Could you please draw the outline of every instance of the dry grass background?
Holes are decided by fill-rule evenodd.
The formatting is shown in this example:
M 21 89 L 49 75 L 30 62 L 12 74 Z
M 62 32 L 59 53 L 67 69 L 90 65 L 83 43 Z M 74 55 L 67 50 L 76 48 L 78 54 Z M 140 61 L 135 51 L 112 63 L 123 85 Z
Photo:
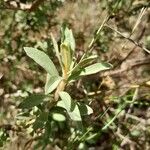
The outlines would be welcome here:
M 47 24 L 40 27 L 39 31 L 28 29 L 26 31 L 26 35 L 23 28 L 14 23 L 12 25 L 13 27 L 11 31 L 11 41 L 10 41 L 13 51 L 8 52 L 7 48 L 1 47 L 1 52 L 4 52 L 4 59 L 1 59 L 0 68 L 0 73 L 4 74 L 0 81 L 0 110 L 6 118 L 0 117 L 0 125 L 5 124 L 10 124 L 15 127 L 16 121 L 15 117 L 18 112 L 16 107 L 19 103 L 18 99 L 20 95 L 25 96 L 26 94 L 25 90 L 36 92 L 40 92 L 43 91 L 43 83 L 45 79 L 45 75 L 39 79 L 38 77 L 43 74 L 43 70 L 41 71 L 38 67 L 38 71 L 32 71 L 25 56 L 19 56 L 23 45 L 21 47 L 15 40 L 25 35 L 30 42 L 44 41 L 50 38 L 51 31 L 58 40 L 60 27 L 64 21 L 68 23 L 75 36 L 78 54 L 79 58 L 86 50 L 88 45 L 93 37 L 93 33 L 98 29 L 103 20 L 106 16 L 107 12 L 101 8 L 102 3 L 97 0 L 78 0 L 76 1 L 65 1 L 63 6 L 57 9 L 55 13 L 55 17 L 49 20 L 48 24 L 49 24 L 54 20 L 58 23 L 50 28 Z M 132 62 L 139 61 L 142 59 L 150 60 L 149 54 L 145 53 L 145 51 L 129 41 L 121 37 L 115 32 L 106 27 L 111 36 L 108 45 L 109 52 L 105 53 L 102 53 L 100 48 L 95 44 L 93 52 L 99 54 L 99 59 L 105 60 L 117 66 L 115 71 L 121 67 L 116 65 L 126 58 L 129 52 L 133 50 L 133 52 L 122 65 L 126 66 L 126 70 L 120 73 L 109 75 L 109 78 L 104 77 L 100 74 L 86 78 L 78 85 L 81 93 L 82 98 L 85 94 L 83 88 L 86 86 L 85 81 L 92 85 L 94 82 L 100 85 L 103 80 L 104 91 L 103 89 L 95 89 L 103 91 L 103 97 L 101 98 L 96 97 L 95 103 L 92 104 L 95 109 L 96 115 L 101 111 L 105 110 L 105 106 L 102 107 L 101 99 L 105 99 L 106 104 L 113 106 L 113 102 L 110 97 L 123 95 L 130 89 L 131 85 L 141 85 L 138 95 L 145 101 L 146 100 L 149 104 L 150 98 L 150 89 L 149 85 L 145 86 L 145 81 L 150 81 L 150 75 L 144 71 L 148 72 L 150 67 L 150 63 L 143 65 L 138 65 L 132 68 Z M 138 139 L 130 138 L 121 126 L 116 133 L 108 140 L 119 138 L 122 140 L 122 146 L 126 146 L 133 150 L 142 148 L 146 150 L 150 149 L 149 140 L 149 133 L 144 133 L 149 131 L 150 121 L 149 123 L 150 113 L 150 109 L 146 106 L 141 106 L 141 108 L 132 108 L 132 112 L 128 112 L 127 115 L 123 114 L 118 120 L 127 126 L 128 126 L 128 133 L 132 131 L 134 128 L 142 132 Z M 117 18 L 110 19 L 107 24 L 119 31 L 124 35 L 129 36 L 137 21 L 140 12 L 135 15 L 127 16 L 121 12 Z M 135 41 L 139 39 L 140 42 L 143 43 L 146 37 L 150 32 L 149 28 L 150 22 L 147 21 L 150 13 L 150 9 L 148 8 L 143 15 L 139 23 L 134 32 L 131 36 Z M 22 150 L 25 143 L 29 138 L 27 134 L 25 134 L 10 131 L 11 141 L 6 147 L 5 149 Z M 1 45 L 4 44 L 3 38 L 5 33 L 4 24 L 0 24 L 0 41 Z M 100 139 L 95 149 L 108 149 L 106 143 Z M 20 91 L 26 80 L 30 81 L 28 87 L 24 87 L 24 91 Z M 128 122 L 128 118 L 133 119 L 135 123 Z M 144 35 L 138 39 L 142 32 L 145 27 Z M 5 21 L 11 24 L 12 20 L 6 19 Z M 128 29 L 123 28 L 127 25 Z M 14 57 L 13 53 L 18 55 Z M 138 148 L 136 146 L 136 141 L 138 144 Z M 11 14 L 11 10 L 7 12 Z M 73 96 L 79 95 L 77 93 Z M 98 144 L 104 145 L 102 147 Z M 112 112 L 114 111 L 112 106 Z M 122 118 L 125 116 L 126 119 Z

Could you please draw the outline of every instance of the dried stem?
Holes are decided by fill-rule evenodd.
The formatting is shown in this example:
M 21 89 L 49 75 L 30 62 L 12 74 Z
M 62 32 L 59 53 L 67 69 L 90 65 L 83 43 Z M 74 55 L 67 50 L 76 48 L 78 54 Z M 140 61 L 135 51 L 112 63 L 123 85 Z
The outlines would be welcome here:
M 128 40 L 137 46 L 141 48 L 145 51 L 150 54 L 150 50 L 149 50 L 139 43 L 128 37 L 127 37 L 117 30 L 116 30 L 107 24 L 105 26 L 109 28 L 115 32 L 117 33 L 124 38 Z

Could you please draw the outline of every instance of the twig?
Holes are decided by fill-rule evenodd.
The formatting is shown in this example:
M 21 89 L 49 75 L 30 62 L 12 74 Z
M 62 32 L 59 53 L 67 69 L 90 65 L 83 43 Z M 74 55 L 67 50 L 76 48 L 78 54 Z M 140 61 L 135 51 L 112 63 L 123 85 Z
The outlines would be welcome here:
M 146 27 L 150 20 L 150 15 L 148 15 L 146 23 L 145 23 L 143 28 L 138 38 L 137 39 L 137 43 L 139 43 L 144 34 L 146 30 Z M 137 46 L 135 44 L 135 47 L 129 51 L 130 52 L 126 55 L 127 56 L 120 61 L 122 62 L 119 62 L 119 65 L 121 65 L 124 61 L 128 59 L 129 57 L 134 51 Z M 139 16 L 140 19 L 144 14 L 143 12 L 145 12 L 146 8 L 143 10 L 143 8 L 140 14 L 140 18 Z M 134 30 L 132 28 L 132 32 L 133 34 Z M 130 34 L 129 38 L 131 38 L 131 36 L 132 34 Z M 134 23 L 137 24 L 137 23 L 138 22 Z M 135 24 L 134 27 L 135 29 Z M 137 25 L 136 24 L 136 26 L 137 26 Z
M 135 30 L 138 26 L 139 25 L 141 20 L 145 13 L 147 9 L 147 7 L 143 7 L 141 10 L 141 11 L 138 17 L 132 30 L 129 36 L 128 37 L 128 38 L 132 38 L 131 37 L 135 31 Z M 126 45 L 127 45 L 129 41 L 127 40 L 122 47 L 122 49 L 124 49 Z M 131 53 L 133 50 L 134 52 L 134 47 L 131 51 L 131 52 L 128 53 Z M 139 41 L 138 40 L 138 42 L 139 42 Z M 131 54 L 129 54 L 129 55 L 130 55 Z M 128 55 L 127 56 L 128 58 Z
M 139 87 L 138 86 L 135 90 L 132 100 L 132 102 L 126 114 L 130 114 L 134 105 L 134 102 L 137 100 L 139 91 Z M 125 114 L 125 118 L 124 120 L 126 123 L 127 119 L 127 116 Z
M 30 149 L 30 147 L 32 143 L 42 137 L 40 136 L 36 136 L 32 138 L 27 141 L 24 146 L 24 150 L 26 150 Z
M 130 140 L 128 136 L 124 136 L 120 133 L 118 132 L 114 133 L 119 137 L 124 141 L 125 141 L 126 145 L 128 143 L 130 146 L 130 150 L 135 150 L 136 143 L 135 142 Z
M 135 120 L 141 123 L 140 123 L 145 125 L 145 119 L 141 118 L 141 117 L 137 117 L 137 116 L 135 116 L 128 113 L 126 114 L 126 119 L 130 118 L 134 120 Z M 132 110 L 129 108 L 129 110 Z M 132 105 L 132 104 L 131 104 Z M 131 107 L 132 107 L 132 106 Z
M 140 123 L 137 124 L 132 127 L 131 127 L 130 131 L 134 131 L 136 129 L 140 126 Z M 127 144 L 127 141 L 125 140 L 123 140 L 120 145 L 122 147 Z M 129 138 L 129 133 L 124 137 Z M 136 141 L 136 146 L 140 146 L 139 145 Z
M 150 64 L 150 57 L 148 57 L 143 59 L 137 60 L 136 59 L 134 60 L 135 59 L 128 60 L 122 63 L 120 67 L 116 69 L 108 70 L 110 71 L 105 71 L 100 74 L 100 77 L 110 76 L 115 75 L 119 75 L 124 72 L 129 70 L 135 67 L 143 65 Z
M 110 18 L 110 17 L 108 14 L 104 19 L 102 23 L 96 33 L 96 34 L 92 39 L 89 45 L 88 46 L 87 50 L 85 52 L 82 56 L 78 63 L 71 71 L 72 73 L 77 67 L 78 69 L 78 67 L 81 62 L 87 55 L 89 53 L 92 51 L 93 47 L 94 44 L 97 39 L 100 32 L 103 28 Z
M 140 13 L 134 26 L 130 35 L 131 36 L 134 32 L 137 27 L 140 23 L 141 20 L 145 13 L 147 9 L 147 7 L 144 7 L 142 8 Z
M 102 131 L 107 129 L 114 121 L 115 120 L 116 120 L 118 116 L 122 111 L 124 107 L 124 105 L 122 105 L 121 108 L 118 109 L 114 117 L 101 129 Z
M 137 47 L 137 45 L 135 45 L 134 48 L 131 49 L 125 57 L 114 66 L 114 70 L 115 68 L 119 68 L 122 64 L 123 62 L 124 64 L 124 60 L 125 62 L 134 51 Z M 146 30 L 146 27 L 150 20 L 150 15 L 148 15 L 146 23 L 145 23 L 143 28 L 138 38 L 137 39 L 137 43 L 139 43 L 144 34 Z M 139 18 L 137 21 L 136 22 L 133 29 L 132 28 L 132 32 L 128 38 L 131 38 L 131 36 L 134 32 L 135 28 L 135 26 L 136 28 L 139 23 L 139 21 L 138 20 L 141 19 L 141 18 L 144 14 L 146 10 L 146 7 L 145 10 L 143 6 L 143 9 L 142 9 L 140 14 L 138 18 Z M 122 50 L 127 43 L 126 41 L 124 45 L 122 48 Z M 130 42 L 129 40 L 128 42 Z M 106 72 L 108 72 L 107 70 Z M 112 71 L 111 72 L 112 74 Z
M 123 122 L 127 122 L 127 118 L 126 114 L 132 113 L 130 112 L 133 110 L 131 110 L 133 107 L 134 103 L 137 99 L 139 90 L 139 88 L 138 86 L 135 90 L 134 94 L 132 98 L 132 102 L 127 112 L 128 113 L 124 113 L 124 117 L 125 117 Z M 124 137 L 127 137 L 122 141 L 121 146 L 122 146 L 128 143 L 129 142 L 125 139 L 129 138 L 129 134 L 128 134 Z
M 144 2 L 140 4 L 140 2 L 139 1 L 134 1 L 138 3 L 139 2 L 139 4 L 137 4 L 136 4 L 134 8 L 129 11 L 129 15 L 130 14 L 133 12 L 137 11 L 142 8 L 145 7 L 150 7 L 150 2 L 148 2 L 142 1 Z M 133 6 L 134 6 L 134 5 L 133 4 Z
M 128 37 L 127 37 L 117 30 L 116 30 L 107 24 L 105 26 L 109 28 L 115 32 L 117 33 L 124 38 L 128 40 L 137 46 L 141 48 L 145 51 L 150 54 L 150 50 L 149 50 L 143 46 L 139 43 L 138 43 L 132 39 Z
M 134 143 L 134 142 L 130 140 L 127 136 L 123 136 L 121 133 L 117 132 L 115 134 L 121 138 L 121 139 L 127 143 L 131 143 L 129 144 L 133 143 Z
M 93 46 L 93 45 L 97 39 L 100 32 L 105 25 L 105 24 L 110 18 L 110 16 L 108 14 L 104 19 L 102 23 L 96 33 L 96 34 L 91 41 L 88 47 L 89 51 Z
M 124 68 L 125 69 L 121 69 L 120 70 L 121 66 L 129 57 L 134 51 L 134 50 L 137 46 L 136 44 L 135 47 L 129 51 L 129 52 L 124 59 L 121 60 L 113 70 L 108 71 L 104 71 L 104 73 L 101 73 L 101 76 L 113 75 L 122 73 L 124 71 L 128 70 L 130 65 L 131 64 L 131 67 L 129 68 L 134 67 L 133 65 L 132 67 L 133 63 L 133 62 L 129 64 L 129 67 L 127 64 L 126 67 L 127 65 L 126 69 Z M 150 19 L 150 15 L 148 15 L 146 23 L 145 23 L 143 28 L 138 38 L 137 39 L 137 43 L 139 43 L 139 42 L 143 36 L 145 32 L 147 24 L 149 23 Z M 140 65 L 145 64 L 145 61 L 142 62 L 144 63 L 138 64 Z M 147 61 L 148 62 L 150 62 L 149 60 L 150 60 L 150 58 L 148 58 Z M 114 69 L 116 68 L 116 67 L 120 69 Z M 129 36 L 128 38 L 130 38 Z M 137 66 L 136 64 L 135 67 L 136 66 Z

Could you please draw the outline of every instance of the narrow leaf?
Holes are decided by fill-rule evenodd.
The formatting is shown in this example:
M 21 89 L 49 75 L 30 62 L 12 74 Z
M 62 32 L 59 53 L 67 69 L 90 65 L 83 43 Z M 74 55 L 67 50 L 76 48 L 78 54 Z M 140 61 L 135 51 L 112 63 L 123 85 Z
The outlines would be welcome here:
M 59 94 L 61 98 L 64 105 L 63 109 L 64 107 L 67 111 L 71 111 L 71 99 L 70 95 L 66 92 L 60 92 Z
M 21 103 L 20 104 L 18 107 L 24 109 L 26 108 L 29 109 L 33 107 L 38 105 L 43 102 L 43 100 L 45 97 L 45 95 L 39 94 L 34 94 L 29 96 Z
M 70 95 L 66 92 L 60 92 L 60 96 L 62 100 L 57 103 L 57 106 L 61 107 L 65 109 L 67 109 L 65 110 L 69 113 L 68 114 L 72 120 L 77 121 L 82 121 L 79 109 L 77 104 L 73 101 L 71 99 Z
M 79 71 L 81 68 L 85 67 L 90 63 L 91 63 L 95 60 L 97 60 L 95 59 L 99 56 L 95 55 L 91 55 L 93 56 L 89 56 L 89 57 L 84 59 L 80 62 L 77 64 L 76 65 L 73 69 L 72 72 L 72 74 L 75 72 Z
M 89 115 L 93 113 L 93 112 L 92 108 L 87 105 L 82 103 L 78 103 L 79 109 L 81 113 L 81 115 Z
M 45 125 L 45 123 L 48 119 L 48 112 L 41 112 L 40 114 L 36 119 L 36 120 L 33 125 L 34 130 L 38 130 L 36 129 L 41 128 Z
M 65 116 L 63 114 L 57 113 L 53 113 L 52 117 L 53 117 L 54 120 L 61 122 L 66 120 Z
M 58 85 L 62 79 L 62 77 L 58 76 L 52 76 L 48 74 L 47 77 L 46 83 L 45 86 L 45 94 L 49 94 L 50 93 L 54 90 L 55 90 Z
M 51 38 L 53 43 L 54 49 L 56 53 L 56 55 L 59 61 L 60 65 L 62 65 L 62 64 L 61 60 L 58 46 L 57 42 L 54 37 L 52 33 L 51 34 Z
M 99 57 L 96 55 L 91 55 L 93 56 L 89 56 L 89 57 L 84 59 L 78 64 L 80 67 L 84 67 L 90 63 L 94 60 L 97 60 L 95 59 Z
M 97 73 L 101 71 L 106 70 L 111 68 L 111 65 L 107 63 L 96 63 L 91 65 L 87 67 L 86 67 L 81 71 L 80 76 L 83 76 Z
M 72 51 L 75 51 L 75 40 L 71 29 L 66 28 L 64 32 L 65 36 L 65 38 L 64 43 L 68 44 L 71 48 Z
M 36 62 L 47 71 L 50 75 L 54 76 L 58 76 L 58 72 L 55 66 L 51 60 L 48 56 L 49 55 L 47 55 L 43 52 L 35 48 L 28 47 L 24 47 L 24 49 L 28 56 L 34 60 Z
M 72 61 L 71 51 L 68 45 L 67 45 L 63 43 L 62 45 L 61 43 L 61 55 L 64 68 L 65 71 L 68 72 Z

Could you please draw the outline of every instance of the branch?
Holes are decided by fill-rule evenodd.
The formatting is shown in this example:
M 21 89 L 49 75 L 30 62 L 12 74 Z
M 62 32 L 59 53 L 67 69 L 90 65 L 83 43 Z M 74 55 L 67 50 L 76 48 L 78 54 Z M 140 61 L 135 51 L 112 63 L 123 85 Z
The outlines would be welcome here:
M 117 30 L 116 30 L 107 24 L 105 26 L 109 28 L 115 32 L 117 33 L 124 38 L 128 40 L 137 46 L 141 48 L 145 51 L 150 54 L 150 50 L 149 50 L 146 48 L 141 44 L 128 37 L 127 37 Z

